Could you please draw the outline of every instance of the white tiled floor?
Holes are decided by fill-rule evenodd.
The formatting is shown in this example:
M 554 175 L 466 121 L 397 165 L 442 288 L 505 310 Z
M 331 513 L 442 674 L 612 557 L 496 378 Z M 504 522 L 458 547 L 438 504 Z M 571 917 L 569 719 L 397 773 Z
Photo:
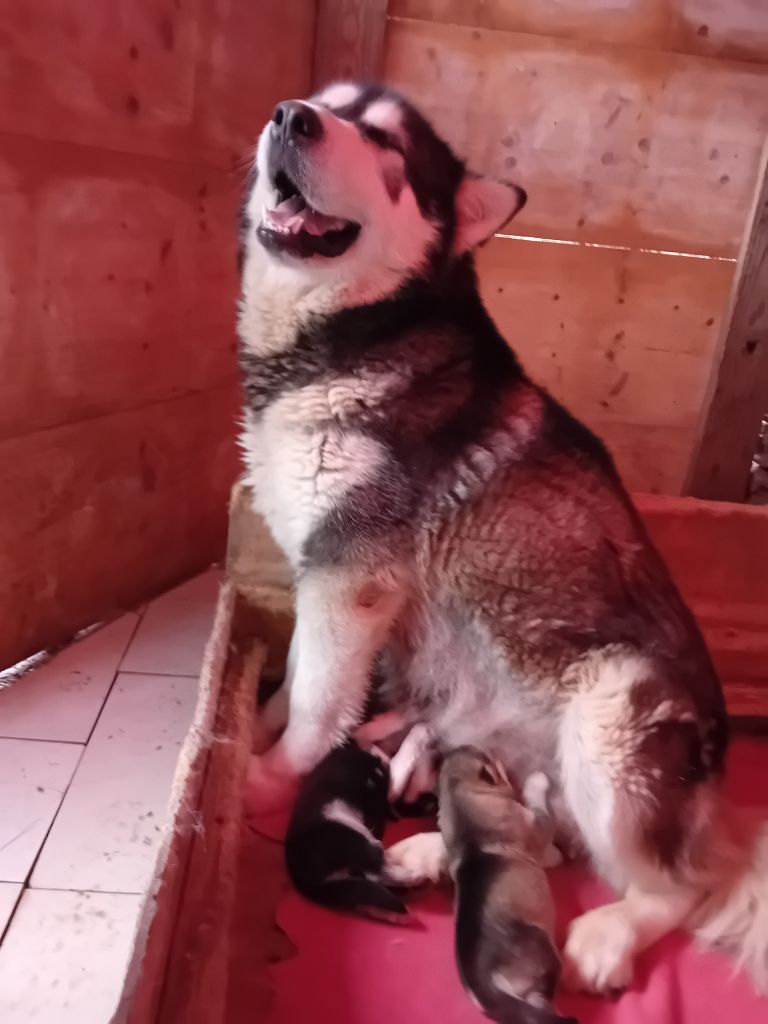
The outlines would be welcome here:
M 0 1018 L 4 1024 L 108 1024 L 115 1009 L 129 956 L 141 899 L 138 895 L 27 890 L 23 894 L 9 930 L 0 949 Z
M 214 569 L 207 573 L 193 579 L 150 603 L 143 616 L 134 638 L 120 665 L 121 671 L 198 677 L 205 646 L 211 626 L 211 613 L 223 575 Z
M 222 573 L 212 570 L 83 639 L 0 691 L 0 936 L 8 923 L 0 950 L 0 1020 L 5 1024 L 34 1021 L 44 1024 L 108 1024 L 122 983 L 143 891 L 149 879 L 164 825 L 165 811 L 179 747 L 191 721 L 197 693 L 196 681 L 212 622 Z
M 86 742 L 111 685 L 120 662 L 139 622 L 139 615 L 131 613 L 100 629 L 62 651 L 50 660 L 23 677 L 23 683 L 12 685 L 0 691 L 0 737 L 66 741 L 78 743 Z
M 17 901 L 22 889 L 21 883 L 0 882 L 0 938 L 13 913 Z
M 197 688 L 195 678 L 182 677 L 119 674 L 29 882 L 33 888 L 76 889 L 124 893 L 142 892 L 150 881 L 179 749 L 193 716 Z
M 54 818 L 77 765 L 83 748 L 77 744 L 45 742 L 11 739 L 0 741 L 0 880 L 14 882 L 25 881 Z

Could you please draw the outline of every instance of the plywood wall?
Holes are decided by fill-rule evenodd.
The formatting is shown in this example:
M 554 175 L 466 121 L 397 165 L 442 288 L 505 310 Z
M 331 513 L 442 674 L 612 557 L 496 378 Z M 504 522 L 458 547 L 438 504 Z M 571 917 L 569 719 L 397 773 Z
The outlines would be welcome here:
M 200 0 L 192 4 L 134 0 L 53 4 L 41 0 L 0 2 L 0 298 L 0 476 L 0 668 L 208 564 L 223 552 L 227 495 L 238 464 L 234 443 L 238 396 L 234 356 L 235 218 L 248 154 L 274 101 L 307 90 L 311 63 L 314 3 L 285 4 L 277 0 Z
M 768 5 L 745 0 L 537 0 L 390 0 L 384 50 L 384 76 L 417 102 L 473 167 L 523 184 L 530 194 L 527 209 L 480 255 L 481 282 L 491 310 L 533 374 L 605 437 L 632 489 L 680 494 L 691 460 L 718 338 L 725 317 L 738 251 L 755 188 L 768 119 Z

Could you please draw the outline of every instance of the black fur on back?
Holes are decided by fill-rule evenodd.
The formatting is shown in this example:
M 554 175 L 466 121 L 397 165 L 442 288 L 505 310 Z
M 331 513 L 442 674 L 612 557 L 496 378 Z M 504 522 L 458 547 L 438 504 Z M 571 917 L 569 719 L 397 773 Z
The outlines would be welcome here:
M 383 850 L 380 842 L 390 813 L 388 798 L 389 772 L 378 757 L 360 748 L 352 739 L 345 744 L 331 751 L 305 779 L 299 792 L 286 836 L 285 851 L 288 874 L 296 889 L 307 898 L 322 905 L 342 909 L 404 915 L 408 912 L 405 904 L 376 879 L 383 867 Z M 358 813 L 362 822 L 374 838 L 370 839 L 354 828 L 336 820 L 329 820 L 324 813 L 330 803 L 337 801 Z

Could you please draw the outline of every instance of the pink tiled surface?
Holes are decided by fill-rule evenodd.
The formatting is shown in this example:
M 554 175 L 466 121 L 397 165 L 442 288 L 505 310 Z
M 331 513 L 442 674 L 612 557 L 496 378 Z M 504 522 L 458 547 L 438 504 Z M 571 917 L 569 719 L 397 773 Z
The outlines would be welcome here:
M 50 1024 L 108 1024 L 122 984 L 142 898 L 166 824 L 165 815 L 179 748 L 191 723 L 203 653 L 213 621 L 222 573 L 213 569 L 81 639 L 0 691 L 0 936 L 0 1021 L 7 1024 L 35 1021 Z
M 211 625 L 211 611 L 215 604 L 222 578 L 221 571 L 213 570 L 192 579 L 150 603 L 145 611 L 140 624 L 120 666 L 122 671 L 154 674 L 185 675 L 197 678 Z
M 86 743 L 114 679 L 117 668 L 139 623 L 139 614 L 130 613 L 96 631 L 65 649 L 50 660 L 23 677 L 23 682 L 0 689 L 0 736 L 24 739 L 51 740 Z
M 0 1019 L 5 1024 L 108 1024 L 116 1007 L 140 909 L 141 897 L 136 895 L 26 890 L 22 896 L 0 950 Z

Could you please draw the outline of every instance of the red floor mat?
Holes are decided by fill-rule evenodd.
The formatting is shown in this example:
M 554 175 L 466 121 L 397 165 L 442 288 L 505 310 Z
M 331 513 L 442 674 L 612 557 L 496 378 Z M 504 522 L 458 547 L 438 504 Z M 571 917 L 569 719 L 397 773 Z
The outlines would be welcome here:
M 426 889 L 412 900 L 414 926 L 400 928 L 348 918 L 311 905 L 291 891 L 279 907 L 278 922 L 298 949 L 296 956 L 272 968 L 277 998 L 268 1024 L 379 1024 L 435 1022 L 442 1024 L 479 1024 L 485 1019 L 469 1001 L 458 981 L 453 960 L 453 930 L 450 893 Z M 676 933 L 640 958 L 633 987 L 615 1002 L 563 994 L 558 1007 L 573 1014 L 585 1024 L 762 1024 L 768 1023 L 768 1001 L 757 999 L 745 977 L 733 977 L 729 963 L 721 956 L 696 950 L 687 937 Z M 768 744 L 740 739 L 732 748 L 728 785 L 740 804 L 768 806 Z M 552 881 L 563 926 L 580 911 L 607 901 L 610 894 L 581 867 L 568 866 L 552 871 Z

